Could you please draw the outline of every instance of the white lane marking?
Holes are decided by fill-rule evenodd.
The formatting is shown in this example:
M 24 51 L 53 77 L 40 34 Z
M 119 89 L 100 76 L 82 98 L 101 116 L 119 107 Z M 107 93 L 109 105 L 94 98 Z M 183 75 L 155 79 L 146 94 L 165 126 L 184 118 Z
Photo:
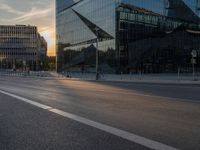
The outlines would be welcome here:
M 52 109 L 52 107 L 45 105 L 42 104 L 34 101 L 32 101 L 28 99 L 15 95 L 4 91 L 0 90 L 0 93 L 4 94 L 17 99 L 25 102 L 38 107 L 46 110 Z
M 67 118 L 78 122 L 95 128 L 111 134 L 122 138 L 130 141 L 144 146 L 151 149 L 158 150 L 178 150 L 178 149 L 159 142 L 148 139 L 134 134 L 126 131 L 109 126 L 101 123 L 90 120 L 86 118 L 81 117 L 77 115 L 62 111 L 63 110 L 53 109 L 52 107 L 42 104 L 39 103 L 22 97 L 9 93 L 5 91 L 0 90 L 0 94 L 1 93 L 6 95 L 17 99 L 30 104 L 46 110 L 57 114 Z
M 148 148 L 154 149 L 157 150 L 177 150 L 177 149 L 167 145 L 142 137 L 129 132 L 112 127 L 107 125 L 90 120 L 73 114 L 69 113 L 56 109 L 51 109 L 50 111 L 65 117 L 76 121 L 90 126 L 101 130 L 108 133 L 115 135 L 122 138 L 133 142 L 144 146 Z

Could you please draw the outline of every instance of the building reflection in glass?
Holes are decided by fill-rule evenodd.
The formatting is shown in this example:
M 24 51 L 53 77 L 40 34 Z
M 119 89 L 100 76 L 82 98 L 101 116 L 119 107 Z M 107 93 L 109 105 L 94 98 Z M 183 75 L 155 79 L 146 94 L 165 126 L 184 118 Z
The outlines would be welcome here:
M 62 0 L 57 0 L 56 26 L 57 32 L 57 55 L 58 71 L 66 70 L 70 71 L 87 72 L 95 72 L 95 63 L 96 39 L 98 34 L 99 42 L 99 61 L 100 69 L 106 73 L 116 73 L 141 72 L 149 73 L 172 72 L 176 72 L 180 66 L 184 72 L 191 72 L 191 51 L 195 49 L 199 53 L 200 47 L 200 43 L 198 42 L 200 39 L 200 20 L 198 16 L 198 5 L 196 1 L 182 0 L 139 0 L 95 0 L 69 1 L 64 4 Z M 197 67 L 199 67 L 199 54 L 197 59 Z M 95 30 L 97 27 L 98 31 Z

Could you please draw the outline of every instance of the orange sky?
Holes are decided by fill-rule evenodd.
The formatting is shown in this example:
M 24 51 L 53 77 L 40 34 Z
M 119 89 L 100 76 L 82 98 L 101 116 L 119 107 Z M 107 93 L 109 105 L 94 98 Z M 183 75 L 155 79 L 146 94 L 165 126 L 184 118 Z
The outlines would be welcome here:
M 46 40 L 48 44 L 48 55 L 50 56 L 55 55 L 55 0 L 4 0 L 0 0 L 0 24 L 3 25 L 13 25 L 17 24 L 24 25 L 30 25 L 37 26 L 40 33 Z
M 41 35 L 45 38 L 48 44 L 48 56 L 55 56 L 55 29 L 54 28 L 50 28 L 46 30 L 42 31 L 41 31 L 39 27 L 39 31 Z

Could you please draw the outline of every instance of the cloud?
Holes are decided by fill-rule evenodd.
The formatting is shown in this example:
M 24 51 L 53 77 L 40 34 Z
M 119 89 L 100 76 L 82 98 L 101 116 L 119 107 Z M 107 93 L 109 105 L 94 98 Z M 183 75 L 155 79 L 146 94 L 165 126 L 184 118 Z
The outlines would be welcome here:
M 23 22 L 35 19 L 41 19 L 48 16 L 53 12 L 53 8 L 41 9 L 39 9 L 35 7 L 33 7 L 30 12 L 27 12 L 25 13 L 21 16 L 14 19 L 15 21 L 19 22 Z
M 18 10 L 13 8 L 10 6 L 4 3 L 1 3 L 0 6 L 0 10 L 6 11 L 6 12 L 15 14 L 20 15 L 24 13 L 24 12 Z
M 51 54 L 55 54 L 55 17 L 55 1 L 53 0 L 0 0 L 0 24 L 9 25 L 20 24 L 29 25 L 27 24 L 33 25 L 38 27 L 38 31 L 42 34 L 46 33 L 45 35 L 48 42 L 49 52 Z

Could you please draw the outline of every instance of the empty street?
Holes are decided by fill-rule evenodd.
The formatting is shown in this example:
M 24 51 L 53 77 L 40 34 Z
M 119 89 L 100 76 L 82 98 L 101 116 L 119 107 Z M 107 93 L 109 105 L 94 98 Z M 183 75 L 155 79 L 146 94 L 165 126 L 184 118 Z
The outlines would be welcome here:
M 200 86 L 192 84 L 165 84 L 114 82 L 97 82 L 91 81 L 47 79 L 7 77 L 0 79 L 0 150 L 13 150 L 18 149 L 22 150 L 31 149 L 36 149 L 40 150 L 47 149 L 59 149 L 90 150 L 99 149 L 108 150 L 115 149 L 113 150 L 152 149 L 200 149 Z

